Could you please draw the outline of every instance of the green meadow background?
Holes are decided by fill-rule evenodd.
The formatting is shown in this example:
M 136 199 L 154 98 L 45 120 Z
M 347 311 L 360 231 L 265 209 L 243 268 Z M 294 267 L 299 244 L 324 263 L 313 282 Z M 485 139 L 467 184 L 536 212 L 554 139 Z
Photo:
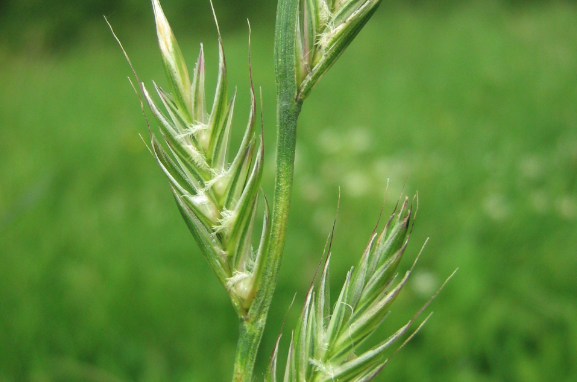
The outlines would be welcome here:
M 349 267 L 357 262 L 377 220 L 388 183 L 385 214 L 390 214 L 400 193 L 419 194 L 418 218 L 401 271 L 407 270 L 427 237 L 431 237 L 412 277 L 377 336 L 382 339 L 411 318 L 456 267 L 459 271 L 429 308 L 434 314 L 425 327 L 394 359 L 377 381 L 444 381 L 577 381 L 577 3 L 569 1 L 421 1 L 384 1 L 377 14 L 305 103 L 299 124 L 295 185 L 285 256 L 257 367 L 259 381 L 284 318 L 288 314 L 281 347 L 282 358 L 334 218 L 340 186 L 341 200 L 333 247 L 332 286 L 336 294 Z M 132 73 L 101 16 L 108 15 L 143 81 L 165 83 L 150 6 L 146 0 L 91 1 L 0 0 L 0 382 L 96 382 L 227 381 L 231 377 L 238 323 L 225 294 L 203 258 L 176 209 L 165 178 L 140 139 L 149 133 L 138 100 L 127 79 Z M 231 86 L 238 85 L 234 139 L 238 143 L 249 113 L 246 17 L 251 19 L 254 84 L 262 87 L 266 162 L 263 189 L 270 200 L 274 178 L 275 102 L 273 59 L 274 1 L 222 0 L 214 2 L 221 23 Z M 212 97 L 217 68 L 216 34 L 207 0 L 164 0 L 163 4 L 191 68 L 202 40 L 207 58 L 208 94 Z M 296 292 L 295 307 L 287 309 Z

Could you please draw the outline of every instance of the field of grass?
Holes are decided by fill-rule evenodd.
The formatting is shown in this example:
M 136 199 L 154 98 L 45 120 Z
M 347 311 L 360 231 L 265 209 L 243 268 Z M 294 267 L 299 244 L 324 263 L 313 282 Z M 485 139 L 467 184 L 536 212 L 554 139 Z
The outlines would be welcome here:
M 342 194 L 333 250 L 332 285 L 337 291 L 349 267 L 356 263 L 376 222 L 387 182 L 391 179 L 385 213 L 391 211 L 400 192 L 419 193 L 420 213 L 402 269 L 407 269 L 426 238 L 431 238 L 410 284 L 397 301 L 379 336 L 383 337 L 408 320 L 456 267 L 460 270 L 430 308 L 436 313 L 422 331 L 400 352 L 378 380 L 414 382 L 443 381 L 575 381 L 577 373 L 577 4 L 556 3 L 509 8 L 494 2 L 480 2 L 440 11 L 428 7 L 384 6 L 306 102 L 300 119 L 295 188 L 285 256 L 258 367 L 261 374 L 295 291 L 297 304 L 289 312 L 282 346 L 287 344 L 335 214 L 339 186 Z M 237 335 L 236 315 L 180 218 L 163 175 L 139 138 L 148 134 L 139 104 L 126 78 L 131 72 L 103 24 L 96 36 L 60 55 L 12 54 L 0 47 L 0 343 L 0 382 L 92 381 L 96 382 L 225 381 L 230 378 Z M 263 87 L 266 157 L 264 192 L 272 197 L 275 126 L 271 22 L 253 22 L 253 68 L 255 83 Z M 238 84 L 236 141 L 248 115 L 247 33 L 225 33 L 224 37 L 230 84 Z M 141 32 L 122 37 L 142 80 L 165 82 L 151 19 Z M 216 35 L 212 30 L 199 37 L 177 29 L 176 34 L 191 66 L 201 40 L 205 42 L 209 89 L 213 87 L 217 64 Z

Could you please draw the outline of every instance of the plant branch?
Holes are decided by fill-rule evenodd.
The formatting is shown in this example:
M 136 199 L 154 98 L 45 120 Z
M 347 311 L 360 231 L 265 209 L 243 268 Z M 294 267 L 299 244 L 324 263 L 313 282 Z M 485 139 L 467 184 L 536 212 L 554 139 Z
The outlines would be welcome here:
M 235 362 L 234 382 L 251 382 L 256 356 L 265 326 L 268 312 L 276 285 L 282 254 L 284 248 L 293 180 L 296 139 L 297 120 L 301 109 L 302 100 L 297 100 L 296 65 L 296 31 L 298 15 L 298 0 L 279 0 L 277 10 L 277 17 L 275 35 L 275 64 L 277 95 L 277 154 L 275 190 L 271 224 L 271 231 L 267 246 L 263 277 L 254 301 L 246 317 L 240 320 L 240 334 Z

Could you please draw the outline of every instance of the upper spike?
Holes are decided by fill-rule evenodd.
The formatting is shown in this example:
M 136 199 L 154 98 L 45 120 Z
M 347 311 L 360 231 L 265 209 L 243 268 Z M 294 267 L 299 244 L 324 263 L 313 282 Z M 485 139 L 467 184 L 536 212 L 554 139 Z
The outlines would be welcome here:
M 159 143 L 151 132 L 152 152 L 169 181 L 179 208 L 189 228 L 222 284 L 226 287 L 235 308 L 240 317 L 247 314 L 263 274 L 264 254 L 270 230 L 268 205 L 266 206 L 262 237 L 256 253 L 252 249 L 252 235 L 262 174 L 264 149 L 262 138 L 258 149 L 254 127 L 256 109 L 249 48 L 249 72 L 251 84 L 251 99 L 249 121 L 241 144 L 230 166 L 228 162 L 228 156 L 236 95 L 229 102 L 225 56 L 216 14 L 211 4 L 218 33 L 219 57 L 219 71 L 214 101 L 209 114 L 206 109 L 205 86 L 205 58 L 202 43 L 191 81 L 184 59 L 173 32 L 158 0 L 152 0 L 158 39 L 170 91 L 166 92 L 155 85 L 160 100 L 166 111 L 162 113 L 142 83 L 141 88 L 144 98 L 158 122 L 168 151 Z
M 296 65 L 298 93 L 298 98 L 302 100 L 308 96 L 316 84 L 340 56 L 375 12 L 381 0 L 299 0 L 300 9 L 297 30 L 297 39 L 296 44 L 298 61 Z

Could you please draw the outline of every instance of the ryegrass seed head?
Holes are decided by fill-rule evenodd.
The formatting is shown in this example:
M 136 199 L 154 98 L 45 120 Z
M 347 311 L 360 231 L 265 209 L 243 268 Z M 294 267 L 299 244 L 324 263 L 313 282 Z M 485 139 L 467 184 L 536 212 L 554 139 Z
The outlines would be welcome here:
M 327 255 L 321 276 L 318 292 L 311 286 L 305 300 L 305 304 L 292 338 L 291 351 L 287 364 L 292 370 L 285 373 L 284 382 L 368 381 L 375 377 L 388 361 L 387 355 L 397 342 L 409 331 L 411 326 L 431 300 L 406 324 L 384 341 L 360 354 L 354 353 L 382 324 L 388 313 L 390 307 L 406 284 L 417 260 L 398 283 L 394 285 L 397 268 L 407 245 L 410 231 L 409 223 L 415 215 L 406 197 L 398 210 L 394 211 L 379 235 L 375 230 L 371 236 L 357 267 L 352 268 L 348 273 L 332 311 L 330 310 L 329 281 L 328 273 L 331 256 Z M 269 373 L 276 368 L 276 358 L 272 358 Z M 405 344 L 395 346 L 397 350 Z
M 307 97 L 320 79 L 336 61 L 372 16 L 382 0 L 349 0 L 341 1 L 319 0 L 300 0 L 300 9 L 297 30 L 297 60 L 296 67 L 297 75 L 298 97 L 303 100 Z
M 233 160 L 229 164 L 230 137 L 233 119 L 236 94 L 228 101 L 227 72 L 223 45 L 219 34 L 219 58 L 218 75 L 215 94 L 210 113 L 206 111 L 205 86 L 205 58 L 202 44 L 194 70 L 191 83 L 186 65 L 177 42 L 158 0 L 152 0 L 160 48 L 171 93 L 154 84 L 155 89 L 165 110 L 163 113 L 142 84 L 143 95 L 159 125 L 165 146 L 151 133 L 153 152 L 161 168 L 168 178 L 180 210 L 188 226 L 216 274 L 227 290 L 239 315 L 245 315 L 251 304 L 262 269 L 262 243 L 268 231 L 268 224 L 264 225 L 259 254 L 252 256 L 251 241 L 263 168 L 264 148 L 262 140 L 258 143 L 254 128 L 256 109 L 254 90 L 251 85 L 251 105 L 249 119 L 242 142 Z M 266 207 L 264 221 L 268 223 L 268 209 Z

